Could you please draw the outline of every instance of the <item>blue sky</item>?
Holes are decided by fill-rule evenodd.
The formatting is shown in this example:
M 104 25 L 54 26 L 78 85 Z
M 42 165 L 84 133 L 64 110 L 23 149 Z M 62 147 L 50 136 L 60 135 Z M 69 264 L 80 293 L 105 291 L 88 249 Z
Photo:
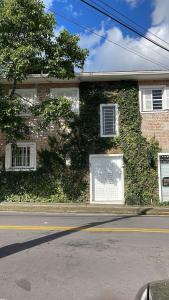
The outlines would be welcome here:
M 90 54 L 85 64 L 85 71 L 106 71 L 125 70 L 162 69 L 169 68 L 169 53 L 161 49 L 126 29 L 120 25 L 97 12 L 83 3 L 79 0 L 43 0 L 46 6 L 47 10 L 54 12 L 56 16 L 57 22 L 56 34 L 65 27 L 67 29 L 72 33 L 80 35 L 80 46 L 88 48 L 90 52 Z M 122 13 L 126 15 L 134 21 L 146 28 L 145 36 L 148 36 L 166 46 L 168 45 L 150 34 L 149 31 L 157 35 L 162 39 L 169 41 L 169 0 L 103 0 L 103 1 Z M 91 30 L 96 32 L 99 36 L 84 30 L 61 17 L 57 14 L 63 15 L 71 20 L 91 29 Z M 93 0 L 99 4 L 104 5 L 98 0 Z M 107 10 L 111 10 L 107 6 Z M 112 43 L 120 45 L 120 47 Z M 124 50 L 126 48 L 131 51 Z M 154 63 L 150 62 L 149 60 L 153 61 Z
M 61 13 L 67 16 L 67 17 L 71 17 L 80 23 L 88 27 L 95 28 L 99 28 L 101 22 L 105 20 L 105 25 L 109 28 L 114 24 L 116 27 L 117 23 L 108 21 L 106 15 L 105 17 L 91 8 L 90 8 L 79 0 L 57 0 L 53 2 L 51 8 L 56 14 L 57 19 L 58 25 L 64 24 L 67 29 L 74 33 L 81 33 L 82 31 L 78 27 L 74 25 L 69 22 L 67 22 L 62 18 L 57 15 L 57 13 Z M 112 1 L 106 0 L 104 2 L 113 6 L 113 7 L 129 17 L 147 28 L 149 28 L 150 24 L 150 16 L 152 9 L 151 1 L 143 1 L 138 5 L 130 5 L 135 2 L 128 3 L 123 0 L 116 0 Z M 95 1 L 99 4 L 99 0 Z M 144 21 L 142 20 L 144 15 Z M 125 29 L 124 32 L 125 34 Z

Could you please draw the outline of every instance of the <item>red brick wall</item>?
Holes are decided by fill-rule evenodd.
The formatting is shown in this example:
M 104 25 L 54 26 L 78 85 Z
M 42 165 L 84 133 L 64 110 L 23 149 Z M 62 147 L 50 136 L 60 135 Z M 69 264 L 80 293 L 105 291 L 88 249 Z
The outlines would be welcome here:
M 153 137 L 158 141 L 160 146 L 163 152 L 164 151 L 169 152 L 169 112 L 163 112 L 155 113 L 157 112 L 154 112 L 150 113 L 142 113 L 142 131 L 144 136 L 148 138 L 148 139 Z M 139 85 L 169 85 L 169 80 L 160 80 L 156 81 L 150 80 L 152 81 L 141 81 L 140 80 Z
M 4 153 L 6 142 L 4 134 L 3 135 L 0 131 L 0 156 L 1 158 L 4 154 Z
M 164 151 L 169 150 L 169 112 L 162 112 L 160 113 L 142 113 L 142 131 L 144 136 L 148 138 L 152 138 L 153 137 L 158 141 L 160 146 L 163 152 Z

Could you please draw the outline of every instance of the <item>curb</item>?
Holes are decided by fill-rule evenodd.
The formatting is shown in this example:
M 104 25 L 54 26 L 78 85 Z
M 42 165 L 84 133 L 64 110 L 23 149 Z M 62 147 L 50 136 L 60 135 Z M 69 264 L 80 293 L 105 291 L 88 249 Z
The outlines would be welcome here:
M 169 216 L 169 207 L 151 207 L 129 206 L 108 205 L 94 204 L 65 204 L 61 203 L 55 204 L 51 204 L 27 203 L 1 203 L 0 206 L 0 211 L 23 212 L 30 212 L 35 213 L 39 212 L 48 213 L 76 213 L 99 214 L 104 214 L 127 215 L 147 215 L 151 216 L 160 215 L 164 215 Z

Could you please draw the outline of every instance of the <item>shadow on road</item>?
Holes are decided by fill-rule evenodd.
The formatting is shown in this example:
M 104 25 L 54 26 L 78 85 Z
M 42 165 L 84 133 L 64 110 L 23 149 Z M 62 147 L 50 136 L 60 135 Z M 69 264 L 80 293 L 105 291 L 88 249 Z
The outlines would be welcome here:
M 116 222 L 121 220 L 128 219 L 136 217 L 138 217 L 142 214 L 140 212 L 139 215 L 134 215 L 118 217 L 115 217 L 112 219 L 100 222 L 93 222 L 86 225 L 75 228 L 72 230 L 66 230 L 61 232 L 57 232 L 38 238 L 28 241 L 20 243 L 16 243 L 5 246 L 1 248 L 0 249 L 0 258 L 3 258 L 17 253 L 40 245 L 54 240 L 80 231 L 82 231 L 85 229 L 91 228 L 94 227 L 108 223 Z M 144 216 L 144 211 L 143 214 Z

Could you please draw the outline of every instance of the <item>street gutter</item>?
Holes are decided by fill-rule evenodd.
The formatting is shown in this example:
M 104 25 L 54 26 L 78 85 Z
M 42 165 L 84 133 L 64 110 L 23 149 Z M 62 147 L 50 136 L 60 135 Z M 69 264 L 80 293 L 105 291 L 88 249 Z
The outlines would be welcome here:
M 0 204 L 0 211 L 4 211 L 27 212 L 35 212 L 58 213 L 76 213 L 99 214 L 103 214 L 126 215 L 164 215 L 169 216 L 169 207 L 136 206 L 118 205 L 113 205 L 93 204 L 85 203 L 87 204 L 57 203 L 46 204 L 44 203 L 8 203 L 4 202 Z

